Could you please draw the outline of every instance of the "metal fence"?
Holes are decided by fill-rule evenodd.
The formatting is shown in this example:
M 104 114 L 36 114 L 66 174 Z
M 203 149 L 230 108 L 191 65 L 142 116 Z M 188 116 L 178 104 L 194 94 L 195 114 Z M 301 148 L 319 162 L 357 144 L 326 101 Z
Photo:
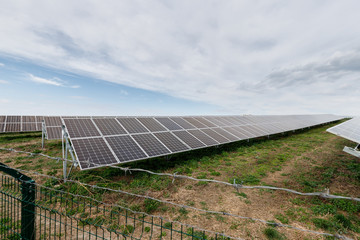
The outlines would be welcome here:
M 144 214 L 138 214 L 122 208 L 117 205 L 110 204 L 88 197 L 81 196 L 66 192 L 61 190 L 61 185 L 57 186 L 38 185 L 30 178 L 16 171 L 0 165 L 0 170 L 7 174 L 1 174 L 0 193 L 0 239 L 95 239 L 215 239 L 228 239 L 223 236 L 209 232 L 200 231 L 177 222 L 167 222 L 162 218 Z

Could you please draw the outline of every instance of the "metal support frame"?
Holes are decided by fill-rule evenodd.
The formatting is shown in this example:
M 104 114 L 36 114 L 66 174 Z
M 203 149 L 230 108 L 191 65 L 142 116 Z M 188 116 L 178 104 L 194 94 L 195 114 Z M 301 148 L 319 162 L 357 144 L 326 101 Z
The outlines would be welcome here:
M 64 182 L 66 182 L 71 172 L 72 168 L 78 166 L 78 162 L 75 157 L 74 152 L 69 139 L 68 134 L 64 125 L 62 125 L 62 145 L 63 163 L 63 172 Z M 67 171 L 68 153 L 70 153 L 71 161 L 72 163 L 70 167 L 69 171 Z
M 44 147 L 44 143 L 45 137 L 47 134 L 45 126 L 45 123 L 43 119 L 42 122 L 42 150 Z
M 352 155 L 356 157 L 360 158 L 360 149 L 359 151 L 360 144 L 358 144 L 355 148 L 351 148 L 346 146 L 344 147 L 343 151 Z

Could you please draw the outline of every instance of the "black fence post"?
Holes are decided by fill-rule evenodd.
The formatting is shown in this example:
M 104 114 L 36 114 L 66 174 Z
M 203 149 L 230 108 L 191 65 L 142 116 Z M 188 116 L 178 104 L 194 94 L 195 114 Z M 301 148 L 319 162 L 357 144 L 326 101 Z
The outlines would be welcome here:
M 21 235 L 23 239 L 30 240 L 34 240 L 35 238 L 35 192 L 36 188 L 35 187 L 34 180 L 30 180 L 26 181 L 22 181 L 21 184 L 22 190 L 21 188 L 22 193 L 21 210 Z

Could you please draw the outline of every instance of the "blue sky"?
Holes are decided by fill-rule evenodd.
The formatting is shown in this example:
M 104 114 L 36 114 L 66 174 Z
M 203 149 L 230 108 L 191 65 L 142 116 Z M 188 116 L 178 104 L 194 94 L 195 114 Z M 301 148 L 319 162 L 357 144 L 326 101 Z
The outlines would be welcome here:
M 360 30 L 358 26 L 360 2 L 355 0 L 303 1 L 270 0 L 246 1 L 229 0 L 167 1 L 160 0 L 140 1 L 133 0 L 83 1 L 51 1 L 39 0 L 36 5 L 24 0 L 0 1 L 0 104 L 1 114 L 102 115 L 183 115 L 228 114 L 282 114 L 331 113 L 343 115 L 360 115 L 360 75 Z
M 52 115 L 166 115 L 186 115 L 207 114 L 210 112 L 214 112 L 216 107 L 204 103 L 191 101 L 172 97 L 165 94 L 139 89 L 71 73 L 51 68 L 39 66 L 22 60 L 9 58 L 0 58 L 1 65 L 0 69 L 1 99 L 0 103 L 5 114 L 13 114 L 40 115 L 45 113 Z

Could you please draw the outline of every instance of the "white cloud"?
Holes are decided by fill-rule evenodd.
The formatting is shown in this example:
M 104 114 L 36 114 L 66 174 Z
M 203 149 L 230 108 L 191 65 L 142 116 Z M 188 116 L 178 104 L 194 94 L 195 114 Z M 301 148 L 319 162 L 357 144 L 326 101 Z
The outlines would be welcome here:
M 0 84 L 8 84 L 9 82 L 5 80 L 0 80 Z
M 6 65 L 0 62 L 0 67 L 4 67 Z
M 57 86 L 63 86 L 63 83 L 60 82 L 55 80 L 56 79 L 48 79 L 35 76 L 31 74 L 29 74 L 29 79 L 32 81 L 37 83 L 50 85 Z
M 359 80 L 354 74 L 343 74 L 345 64 L 332 63 L 340 68 L 325 67 L 327 74 L 331 74 L 331 79 L 324 75 L 320 65 L 336 53 L 345 56 L 342 61 L 358 53 L 360 39 L 359 14 L 360 2 L 355 0 L 344 1 L 330 0 L 325 4 L 315 1 L 223 1 L 219 0 L 199 1 L 147 1 L 139 3 L 135 1 L 110 1 L 106 4 L 96 1 L 63 1 L 55 3 L 44 0 L 33 4 L 25 4 L 15 1 L 5 1 L 0 9 L 1 33 L 0 52 L 12 56 L 21 57 L 41 64 L 75 73 L 98 78 L 107 81 L 168 94 L 177 97 L 219 105 L 224 112 L 250 113 L 321 112 L 327 105 L 337 106 L 336 112 L 349 111 L 358 111 L 358 103 L 355 99 L 356 87 L 350 88 L 347 95 L 336 94 L 336 83 L 343 81 L 348 85 L 355 86 Z M 65 84 L 55 79 L 36 78 L 39 83 L 62 86 Z M 282 74 L 283 85 L 271 84 L 275 77 Z M 344 109 L 335 103 L 346 102 L 346 98 L 350 101 Z M 306 64 L 319 63 L 316 68 L 310 71 Z M 313 70 L 318 74 L 315 82 L 311 75 Z M 306 70 L 300 70 L 299 66 L 305 66 Z M 335 76 L 339 77 L 334 83 Z M 288 83 L 284 89 L 284 83 Z

